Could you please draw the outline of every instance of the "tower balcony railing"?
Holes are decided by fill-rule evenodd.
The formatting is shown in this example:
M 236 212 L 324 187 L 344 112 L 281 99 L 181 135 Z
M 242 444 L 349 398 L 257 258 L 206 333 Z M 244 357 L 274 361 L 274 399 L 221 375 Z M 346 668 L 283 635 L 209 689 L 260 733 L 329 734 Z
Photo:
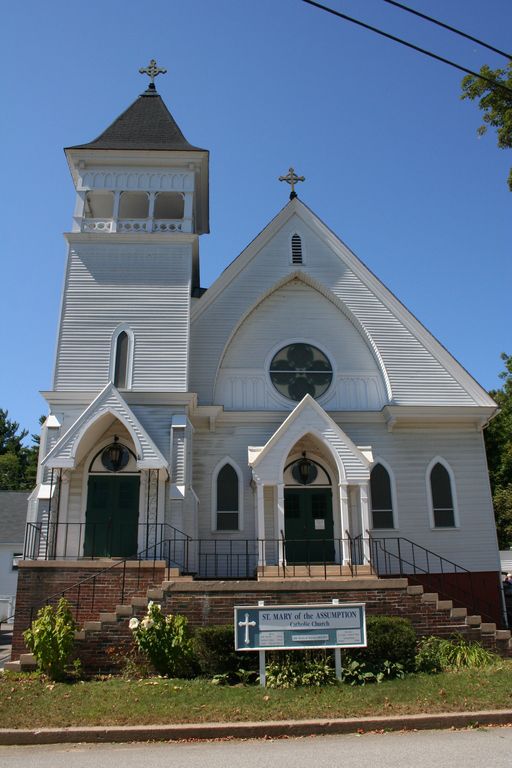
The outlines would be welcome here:
M 184 218 L 180 219 L 125 218 L 121 219 L 105 218 L 87 218 L 83 217 L 80 228 L 82 232 L 95 233 L 164 233 L 181 232 L 188 233 L 192 232 L 192 220 Z

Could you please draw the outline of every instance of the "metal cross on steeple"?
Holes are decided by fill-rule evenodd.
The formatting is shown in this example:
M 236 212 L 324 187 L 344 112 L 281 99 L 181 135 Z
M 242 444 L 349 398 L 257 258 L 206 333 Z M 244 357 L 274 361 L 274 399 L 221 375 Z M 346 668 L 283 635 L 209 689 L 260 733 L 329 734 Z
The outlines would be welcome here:
M 158 67 L 155 59 L 151 59 L 148 66 L 144 68 L 139 68 L 139 73 L 143 74 L 147 74 L 150 78 L 150 87 L 155 87 L 154 82 L 155 77 L 161 74 L 167 73 L 167 69 Z
M 295 191 L 295 185 L 299 182 L 305 182 L 305 176 L 298 176 L 294 170 L 291 166 L 287 175 L 279 177 L 279 181 L 284 181 L 288 183 L 291 187 L 290 200 L 296 198 L 297 194 Z

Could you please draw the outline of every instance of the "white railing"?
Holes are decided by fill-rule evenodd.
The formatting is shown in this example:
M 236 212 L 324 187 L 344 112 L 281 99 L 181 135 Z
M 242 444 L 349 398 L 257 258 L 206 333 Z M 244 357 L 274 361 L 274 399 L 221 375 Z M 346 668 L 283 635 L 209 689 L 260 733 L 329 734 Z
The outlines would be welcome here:
M 82 221 L 82 231 L 87 232 L 99 232 L 103 233 L 112 231 L 113 219 L 84 218 Z
M 169 232 L 184 231 L 184 221 L 180 219 L 178 220 L 157 219 L 153 221 L 153 232 Z
M 192 223 L 191 219 L 124 219 L 101 219 L 83 218 L 81 224 L 81 230 L 84 232 L 90 232 L 109 233 L 117 231 L 119 233 L 149 233 L 153 232 L 160 233 L 185 232 L 192 232 Z
M 117 232 L 131 232 L 147 232 L 151 231 L 151 221 L 148 219 L 119 219 L 117 222 Z

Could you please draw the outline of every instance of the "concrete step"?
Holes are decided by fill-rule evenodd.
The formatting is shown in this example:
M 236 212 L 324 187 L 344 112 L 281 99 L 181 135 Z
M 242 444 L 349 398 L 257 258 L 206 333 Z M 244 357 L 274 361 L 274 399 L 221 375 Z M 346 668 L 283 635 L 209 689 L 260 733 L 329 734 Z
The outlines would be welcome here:
M 464 607 L 454 607 L 453 609 L 452 607 L 450 614 L 451 618 L 458 619 L 465 619 L 467 616 L 467 609 Z
M 425 603 L 432 603 L 437 605 L 438 601 L 438 594 L 436 593 L 423 593 L 421 596 L 421 601 Z
M 117 623 L 117 612 L 99 612 L 99 621 L 103 624 L 108 624 Z
M 84 623 L 84 630 L 87 632 L 92 632 L 101 631 L 102 627 L 102 625 L 101 621 L 87 621 L 85 622 Z
M 14 672 L 21 672 L 21 665 L 19 660 L 15 661 L 10 661 L 5 663 L 4 666 L 4 670 Z
M 274 578 L 282 576 L 291 577 L 314 578 L 337 577 L 343 576 L 348 578 L 373 576 L 370 566 L 364 565 L 354 566 L 352 572 L 349 566 L 342 566 L 338 564 L 324 565 L 315 565 L 259 566 L 257 570 L 257 576 L 258 580 L 265 580 L 268 578 Z
M 480 615 L 471 615 L 466 617 L 466 624 L 471 627 L 478 627 L 480 626 L 482 622 L 481 617 Z
M 164 598 L 164 592 L 162 588 L 151 588 L 147 590 L 147 596 L 148 600 L 156 601 L 161 600 Z

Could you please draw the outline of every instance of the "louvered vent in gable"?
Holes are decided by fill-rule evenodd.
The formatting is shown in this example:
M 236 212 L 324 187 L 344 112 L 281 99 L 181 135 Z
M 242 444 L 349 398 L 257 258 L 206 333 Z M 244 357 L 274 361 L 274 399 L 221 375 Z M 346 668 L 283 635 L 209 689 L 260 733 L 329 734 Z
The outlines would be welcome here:
M 298 234 L 294 234 L 291 239 L 292 264 L 303 264 L 302 244 L 300 236 Z

